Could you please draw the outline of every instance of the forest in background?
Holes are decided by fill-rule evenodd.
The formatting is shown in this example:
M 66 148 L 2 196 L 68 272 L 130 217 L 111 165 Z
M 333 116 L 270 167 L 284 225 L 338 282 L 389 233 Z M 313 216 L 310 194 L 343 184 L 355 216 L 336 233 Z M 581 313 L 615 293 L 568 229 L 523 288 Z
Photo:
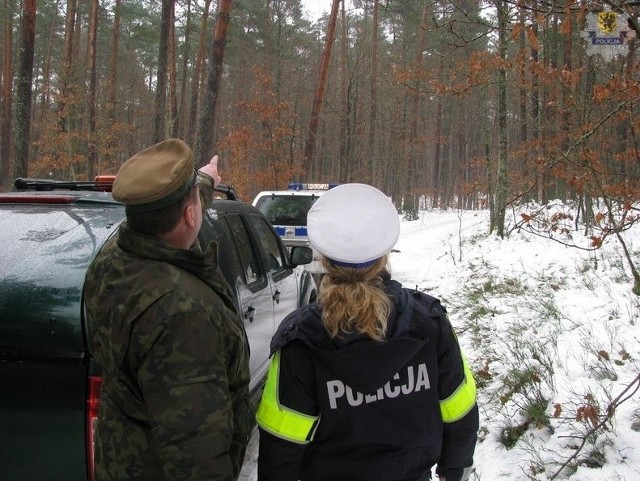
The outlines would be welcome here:
M 491 208 L 493 229 L 504 235 L 504 212 L 520 200 L 576 200 L 579 214 L 598 221 L 593 199 L 605 199 L 607 217 L 618 230 L 638 216 L 632 205 L 640 198 L 640 162 L 638 104 L 640 93 L 637 39 L 629 37 L 628 51 L 609 60 L 587 53 L 587 43 L 581 36 L 587 15 L 605 9 L 628 16 L 630 35 L 636 31 L 640 4 L 628 1 L 466 0 L 351 0 L 325 0 L 329 14 L 315 23 L 303 18 L 300 0 L 0 0 L 1 39 L 0 72 L 0 178 L 3 189 L 10 189 L 15 176 L 83 180 L 114 172 L 133 153 L 167 137 L 180 137 L 193 146 L 199 163 L 218 153 L 224 182 L 234 186 L 242 199 L 249 202 L 259 190 L 286 188 L 288 181 L 369 183 L 385 191 L 407 216 L 423 207 Z

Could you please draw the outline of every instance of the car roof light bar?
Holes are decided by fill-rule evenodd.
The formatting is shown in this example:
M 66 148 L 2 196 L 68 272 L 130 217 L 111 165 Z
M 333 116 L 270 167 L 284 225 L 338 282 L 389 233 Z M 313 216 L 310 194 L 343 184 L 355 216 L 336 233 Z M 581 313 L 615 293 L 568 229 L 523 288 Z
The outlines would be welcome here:
M 288 185 L 288 190 L 326 190 L 330 189 L 339 185 L 339 183 L 306 183 L 290 182 Z

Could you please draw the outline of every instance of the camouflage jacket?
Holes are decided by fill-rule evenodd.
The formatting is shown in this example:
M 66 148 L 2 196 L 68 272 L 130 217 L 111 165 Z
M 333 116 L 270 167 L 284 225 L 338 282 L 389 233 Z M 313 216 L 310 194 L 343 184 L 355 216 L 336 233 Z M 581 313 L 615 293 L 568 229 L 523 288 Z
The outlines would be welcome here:
M 226 283 L 217 265 L 217 249 L 214 243 L 204 252 L 174 249 L 158 239 L 129 230 L 125 222 L 116 235 L 106 243 L 88 270 L 85 283 L 85 296 L 89 341 L 93 354 L 103 369 L 101 399 L 96 439 L 96 480 L 232 480 L 238 476 L 253 423 L 248 394 L 249 374 L 249 355 L 246 335 Z

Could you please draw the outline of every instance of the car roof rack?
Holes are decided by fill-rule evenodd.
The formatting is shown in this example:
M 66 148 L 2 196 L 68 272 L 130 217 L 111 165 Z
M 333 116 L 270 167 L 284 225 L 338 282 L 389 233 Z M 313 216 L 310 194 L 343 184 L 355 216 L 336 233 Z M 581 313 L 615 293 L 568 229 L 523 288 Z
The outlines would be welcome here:
M 98 176 L 95 181 L 61 181 L 49 179 L 16 178 L 14 182 L 14 187 L 18 190 L 34 190 L 38 191 L 67 190 L 75 190 L 106 191 L 110 193 L 113 180 L 104 179 L 104 176 Z
M 63 181 L 48 179 L 24 178 L 16 178 L 14 182 L 14 187 L 18 190 L 28 190 L 45 191 L 62 190 L 85 191 L 92 191 L 111 192 L 113 183 L 115 176 L 111 175 L 104 175 L 102 176 L 97 176 L 94 181 Z M 238 197 L 233 187 L 223 184 L 214 187 L 214 191 L 224 194 L 228 200 L 238 200 Z
M 233 187 L 223 184 L 218 184 L 214 189 L 215 192 L 219 192 L 225 194 L 228 200 L 238 200 L 238 196 Z

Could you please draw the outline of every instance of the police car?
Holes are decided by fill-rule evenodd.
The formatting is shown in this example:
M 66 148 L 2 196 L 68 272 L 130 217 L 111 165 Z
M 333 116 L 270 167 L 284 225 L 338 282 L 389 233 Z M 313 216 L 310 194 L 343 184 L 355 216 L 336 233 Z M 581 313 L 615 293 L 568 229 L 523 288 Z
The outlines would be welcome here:
M 288 184 L 288 190 L 262 191 L 254 199 L 252 204 L 267 217 L 284 243 L 288 247 L 309 245 L 307 230 L 307 213 L 316 200 L 325 192 L 340 184 L 334 183 L 300 183 L 294 182 Z M 304 268 L 313 274 L 317 281 L 323 272 L 317 253 L 314 252 L 314 260 L 309 264 Z

